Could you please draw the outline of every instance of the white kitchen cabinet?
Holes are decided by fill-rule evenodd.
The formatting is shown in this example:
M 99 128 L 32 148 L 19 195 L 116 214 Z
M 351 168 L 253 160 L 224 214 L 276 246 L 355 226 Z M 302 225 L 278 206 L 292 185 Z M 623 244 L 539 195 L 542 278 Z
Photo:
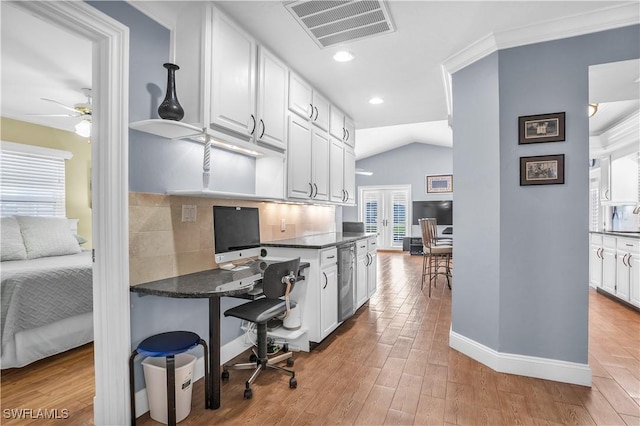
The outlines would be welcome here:
M 211 101 L 210 124 L 225 129 L 233 131 L 249 139 L 255 133 L 257 126 L 257 119 L 255 115 L 256 89 L 256 71 L 257 45 L 254 39 L 225 15 L 214 8 L 211 36 L 211 90 L 209 96 Z
M 345 195 L 344 188 L 344 149 L 343 142 L 339 139 L 331 136 L 330 141 L 330 170 L 329 177 L 330 189 L 329 200 L 333 202 L 340 203 L 344 202 Z
M 356 309 L 360 308 L 369 298 L 367 282 L 367 267 L 369 262 L 368 251 L 368 239 L 361 239 L 356 242 L 356 305 Z
M 257 114 L 258 123 L 255 135 L 257 141 L 283 150 L 286 150 L 286 123 L 288 68 L 276 57 L 260 45 L 258 63 L 258 81 Z
M 610 176 L 611 198 L 614 203 L 629 203 L 634 204 L 638 202 L 638 184 L 639 186 L 638 177 L 639 172 L 638 159 L 638 152 L 636 151 L 624 154 L 626 151 L 622 151 L 621 155 L 612 154 L 610 166 Z
M 353 149 L 349 147 L 345 146 L 344 153 L 344 176 L 343 183 L 345 194 L 345 198 L 344 200 L 345 204 L 355 204 L 356 195 L 355 174 L 355 153 Z
M 344 141 L 345 132 L 344 121 L 344 113 L 335 106 L 331 104 L 330 108 L 330 112 L 329 131 L 332 136 L 341 140 Z
M 353 120 L 345 115 L 343 112 L 333 105 L 330 106 L 330 123 L 329 130 L 331 135 L 343 141 L 344 143 L 353 148 L 355 147 L 355 126 Z
M 600 162 L 600 190 L 599 190 L 601 202 L 605 203 L 611 201 L 610 176 L 610 158 L 608 156 L 600 158 L 599 164 Z
M 328 131 L 329 127 L 329 101 L 321 94 L 310 86 L 306 81 L 296 74 L 290 71 L 289 74 L 289 85 L 288 106 L 289 110 L 305 118 L 324 131 Z
M 345 134 L 344 141 L 349 147 L 355 148 L 355 124 L 353 120 L 345 115 L 344 120 L 344 126 Z
M 329 184 L 329 142 L 326 132 L 319 131 L 311 126 L 309 122 L 303 118 L 295 115 L 289 115 L 289 121 L 288 132 L 289 136 L 287 154 L 288 162 L 288 196 L 292 198 L 320 200 L 328 200 Z
M 629 302 L 635 306 L 640 307 L 640 251 L 638 248 L 639 243 L 636 239 L 635 244 L 636 244 L 635 253 L 631 253 L 627 260 L 630 275 L 629 282 L 630 289 Z
M 321 307 L 320 314 L 320 340 L 324 339 L 328 335 L 338 327 L 338 268 L 336 262 L 323 266 L 320 272 L 320 283 L 321 287 L 320 292 L 320 303 Z M 324 252 L 323 257 L 331 257 L 331 255 L 336 253 L 335 249 Z
M 607 236 L 603 236 L 603 249 L 601 253 L 603 265 L 602 284 L 602 289 L 614 295 L 616 291 L 616 254 L 617 248 L 616 237 Z
M 311 86 L 299 76 L 291 71 L 289 71 L 289 78 L 288 106 L 289 110 L 309 120 L 311 119 L 314 112 L 313 110 L 312 99 L 313 90 Z
M 311 198 L 317 200 L 327 201 L 329 198 L 329 172 L 330 166 L 329 162 L 330 148 L 330 143 L 327 133 L 312 127 L 311 131 L 312 137 L 312 156 L 310 160 L 309 166 L 312 172 L 312 183 L 314 191 Z
M 603 249 L 602 235 L 596 234 L 591 234 L 590 243 L 590 285 L 595 288 L 599 288 L 602 287 L 603 263 L 603 259 L 602 255 Z
M 632 239 L 617 237 L 617 263 L 616 276 L 617 280 L 616 285 L 616 296 L 626 301 L 631 301 L 631 289 L 633 281 L 633 287 L 634 299 L 637 305 L 638 288 L 636 288 L 638 280 L 638 272 L 636 268 L 634 271 L 634 262 L 637 267 L 637 260 L 640 254 L 640 241 Z
M 377 236 L 372 236 L 367 239 L 367 254 L 368 258 L 367 269 L 367 286 L 368 298 L 372 297 L 375 293 L 377 289 Z

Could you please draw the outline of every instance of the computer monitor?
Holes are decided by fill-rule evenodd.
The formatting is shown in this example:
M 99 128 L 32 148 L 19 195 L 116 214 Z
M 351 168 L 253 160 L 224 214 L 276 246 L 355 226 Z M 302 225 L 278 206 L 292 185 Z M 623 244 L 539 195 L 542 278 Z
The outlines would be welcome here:
M 221 268 L 228 269 L 233 267 L 232 261 L 259 256 L 260 248 L 259 209 L 254 207 L 213 206 L 214 248 L 215 261 Z

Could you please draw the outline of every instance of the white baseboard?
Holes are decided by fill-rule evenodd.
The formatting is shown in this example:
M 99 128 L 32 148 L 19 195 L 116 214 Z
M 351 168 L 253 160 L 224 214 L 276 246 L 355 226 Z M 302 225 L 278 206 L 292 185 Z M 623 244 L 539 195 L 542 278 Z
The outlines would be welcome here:
M 499 372 L 507 373 L 586 386 L 591 386 L 592 380 L 592 373 L 588 364 L 582 364 L 543 358 L 498 352 L 451 330 L 450 335 L 450 347 L 478 361 Z
M 220 348 L 220 356 L 221 364 L 226 363 L 243 352 L 249 347 L 245 343 L 244 334 L 243 334 Z M 149 411 L 149 404 L 148 402 L 146 388 L 143 388 L 135 393 L 136 417 L 139 417 Z M 194 366 L 193 381 L 194 382 L 204 377 L 204 357 L 198 357 Z

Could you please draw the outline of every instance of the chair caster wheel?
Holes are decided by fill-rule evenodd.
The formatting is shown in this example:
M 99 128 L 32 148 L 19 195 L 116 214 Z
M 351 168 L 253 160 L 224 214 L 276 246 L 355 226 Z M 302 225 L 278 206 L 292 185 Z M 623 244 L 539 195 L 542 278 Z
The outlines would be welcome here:
M 221 379 L 224 381 L 228 381 L 230 376 L 228 370 L 224 370 L 221 374 Z
M 244 399 L 252 399 L 252 390 L 250 388 L 246 388 L 244 392 Z
M 294 377 L 293 376 L 290 380 L 289 385 L 291 389 L 293 389 L 297 388 L 297 379 Z
M 251 363 L 252 362 L 257 362 L 257 356 L 255 354 L 251 354 L 249 359 Z
M 294 359 L 292 358 L 288 358 L 286 361 L 287 368 L 288 367 L 293 367 L 294 365 Z

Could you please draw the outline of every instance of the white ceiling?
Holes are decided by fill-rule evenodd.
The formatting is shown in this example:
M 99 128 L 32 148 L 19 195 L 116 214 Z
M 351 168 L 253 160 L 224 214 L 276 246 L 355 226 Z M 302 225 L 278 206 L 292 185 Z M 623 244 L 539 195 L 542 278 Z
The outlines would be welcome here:
M 52 99 L 72 107 L 87 100 L 80 89 L 92 87 L 91 63 L 92 55 L 92 42 L 77 37 L 55 27 L 2 1 L 0 5 L 1 23 L 1 110 L 2 116 L 64 130 L 72 131 L 81 118 L 69 117 L 44 117 L 29 114 L 69 114 L 69 111 L 54 103 L 45 101 L 40 98 Z
M 639 23 L 637 2 L 585 1 L 466 1 L 391 1 L 387 5 L 396 29 L 394 33 L 349 43 L 342 47 L 355 53 L 355 60 L 348 63 L 336 63 L 331 58 L 338 48 L 320 49 L 296 22 L 280 1 L 236 1 L 214 2 L 355 120 L 356 126 L 356 157 L 362 158 L 413 142 L 451 146 L 452 136 L 447 124 L 448 113 L 445 86 L 443 82 L 442 64 L 477 41 L 495 34 L 528 34 L 527 42 L 546 39 L 543 35 L 530 34 L 547 27 L 544 23 L 576 23 L 583 18 L 593 28 L 600 28 L 594 17 L 610 18 L 611 12 L 633 3 L 631 21 Z M 91 46 L 85 41 L 76 39 L 20 12 L 2 1 L 2 115 L 24 120 L 42 122 L 43 118 L 24 115 L 31 113 L 65 113 L 64 109 L 39 98 L 52 98 L 69 105 L 84 101 L 80 88 L 91 86 Z M 170 29 L 181 8 L 193 6 L 197 2 L 153 1 L 135 1 L 130 3 Z M 366 101 L 375 94 L 386 101 L 380 105 L 371 105 Z M 60 127 L 61 118 L 57 118 L 49 126 Z

